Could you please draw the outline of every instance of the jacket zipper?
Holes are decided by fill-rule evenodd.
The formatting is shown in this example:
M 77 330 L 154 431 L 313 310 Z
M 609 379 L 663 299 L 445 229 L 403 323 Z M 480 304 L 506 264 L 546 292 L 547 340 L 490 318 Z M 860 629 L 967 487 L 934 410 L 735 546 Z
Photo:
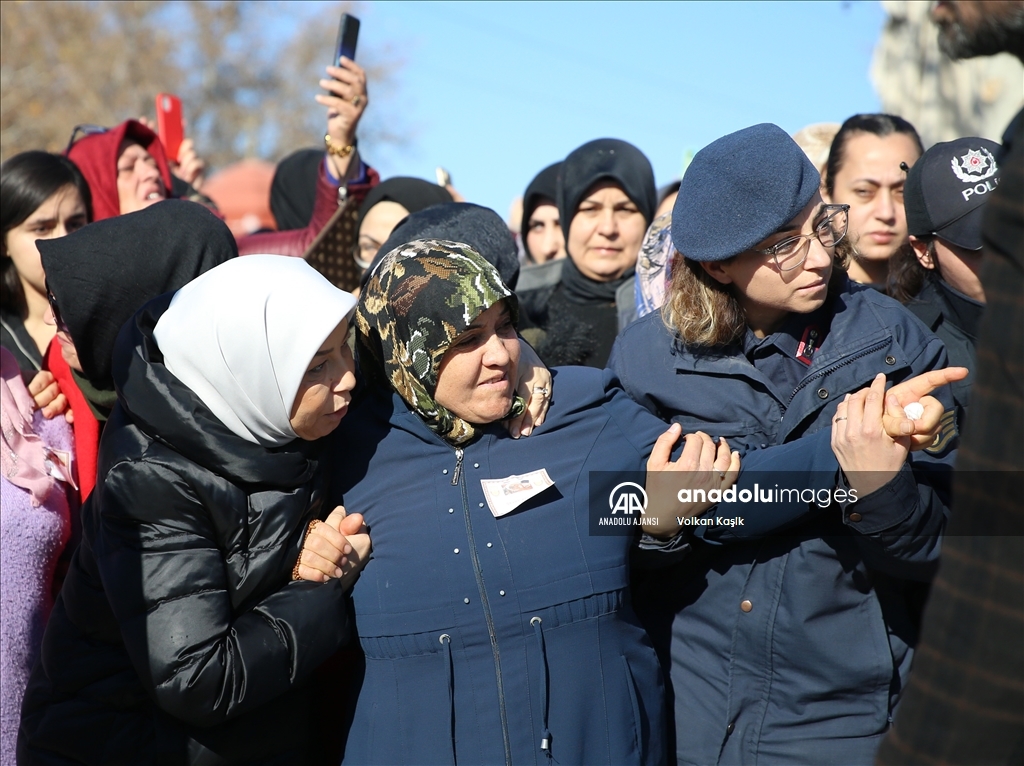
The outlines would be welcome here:
M 0 320 L 0 325 L 7 330 L 23 355 L 29 360 L 36 371 L 40 371 L 42 369 L 40 365 L 36 363 L 31 353 L 27 350 L 22 342 L 15 333 L 13 328 L 7 322 Z M 44 360 L 45 362 L 45 354 L 43 354 Z
M 483 579 L 482 569 L 479 562 L 471 518 L 466 484 L 462 480 L 462 464 L 465 451 L 461 448 L 455 448 L 456 464 L 452 484 L 461 486 L 464 514 L 468 540 L 468 545 L 479 593 L 481 600 L 495 664 L 496 680 L 499 702 L 499 714 L 501 723 L 506 766 L 512 766 L 510 742 L 501 668 L 500 653 L 495 628 Z
M 812 381 L 843 367 L 858 359 L 882 348 L 889 343 L 888 339 L 879 342 L 855 354 L 849 356 L 817 372 L 801 381 L 793 391 L 786 408 L 787 410 L 794 400 L 798 392 Z M 782 418 L 786 417 L 784 412 Z
M 454 486 L 458 485 L 460 480 L 464 455 L 464 450 L 461 448 L 455 448 L 456 459 L 456 463 L 451 484 Z

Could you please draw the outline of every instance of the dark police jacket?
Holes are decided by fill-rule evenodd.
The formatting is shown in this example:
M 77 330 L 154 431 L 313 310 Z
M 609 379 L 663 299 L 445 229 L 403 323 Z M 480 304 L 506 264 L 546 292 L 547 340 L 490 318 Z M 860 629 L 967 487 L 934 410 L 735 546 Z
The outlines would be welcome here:
M 978 329 L 985 308 L 983 304 L 959 292 L 930 271 L 927 279 L 918 294 L 907 304 L 907 308 L 919 318 L 945 344 L 951 365 L 967 367 L 971 372 L 965 379 L 952 384 L 951 388 L 958 407 L 958 423 L 962 430 L 969 401 L 969 395 L 974 376 L 976 356 L 975 351 Z
M 808 504 L 803 518 L 774 514 L 771 504 L 749 504 L 745 512 L 757 523 L 735 528 L 695 527 L 694 556 L 637 584 L 636 604 L 659 650 L 670 655 L 677 760 L 691 764 L 806 763 L 870 763 L 906 680 L 916 639 L 921 585 L 934 575 L 947 514 L 947 491 L 955 441 L 950 393 L 944 389 L 935 394 L 950 412 L 939 446 L 930 454 L 918 451 L 888 485 L 854 503 Z M 718 354 L 697 353 L 679 343 L 658 312 L 642 318 L 619 336 L 610 364 L 629 394 L 663 418 L 722 437 L 750 456 L 829 432 L 836 407 L 846 394 L 868 386 L 879 371 L 892 383 L 947 364 L 944 346 L 906 308 L 874 290 L 849 284 L 808 319 L 798 337 L 806 342 L 813 327 L 821 342 L 812 349 L 803 379 L 786 391 L 753 366 L 737 343 Z M 784 480 L 781 475 L 765 475 L 760 486 Z
M 346 629 L 345 599 L 339 579 L 323 584 L 290 581 L 308 522 L 322 512 L 325 471 L 302 441 L 271 451 L 228 432 L 196 396 L 165 369 L 151 332 L 171 295 L 151 301 L 121 332 L 115 359 L 119 401 L 103 434 L 98 483 L 82 513 L 84 537 L 54 608 L 24 702 L 18 763 L 301 763 L 308 719 L 300 689 L 293 688 L 341 645 Z

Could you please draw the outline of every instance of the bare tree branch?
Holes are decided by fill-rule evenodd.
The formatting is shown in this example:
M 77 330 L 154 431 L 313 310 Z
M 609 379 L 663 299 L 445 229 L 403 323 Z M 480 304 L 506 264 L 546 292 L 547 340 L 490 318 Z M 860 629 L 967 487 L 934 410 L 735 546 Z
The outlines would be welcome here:
M 122 2 L 95 0 L 88 2 L 0 2 L 0 154 L 4 158 L 28 149 L 63 150 L 75 124 L 113 125 L 133 116 L 152 115 L 154 96 L 161 91 L 179 94 L 197 148 L 212 167 L 223 166 L 248 155 L 276 161 L 292 150 L 321 143 L 327 114 L 313 99 L 332 50 L 337 20 L 350 3 L 338 3 L 330 13 L 301 21 L 291 39 L 279 41 L 271 31 L 295 10 L 286 2 Z M 388 112 L 388 98 L 403 62 L 389 50 L 377 51 L 360 46 L 360 63 L 368 69 L 372 106 L 360 130 L 361 146 L 404 143 L 406 133 Z

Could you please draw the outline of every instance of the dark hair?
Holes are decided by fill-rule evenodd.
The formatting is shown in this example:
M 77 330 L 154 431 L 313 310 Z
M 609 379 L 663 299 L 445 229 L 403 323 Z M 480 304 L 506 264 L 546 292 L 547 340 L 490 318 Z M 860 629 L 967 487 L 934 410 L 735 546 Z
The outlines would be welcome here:
M 91 198 L 88 186 L 80 170 L 71 160 L 63 156 L 40 151 L 26 151 L 10 158 L 0 166 L 0 241 L 3 245 L 0 263 L 0 300 L 6 308 L 24 317 L 28 310 L 22 285 L 13 261 L 7 254 L 6 236 L 9 231 L 24 222 L 48 199 L 64 187 L 71 185 L 77 189 L 86 207 L 88 220 L 92 221 Z
M 888 295 L 905 305 L 909 304 L 918 294 L 931 274 L 942 277 L 935 254 L 935 244 L 934 237 L 926 238 L 922 237 L 918 239 L 927 240 L 927 252 L 935 268 L 934 272 L 924 267 L 920 262 L 912 246 L 908 242 L 891 257 L 886 289 Z
M 903 134 L 911 138 L 916 145 L 920 154 L 924 153 L 923 144 L 915 128 L 911 123 L 899 116 L 886 114 L 858 114 L 847 119 L 842 125 L 832 141 L 826 165 L 824 183 L 830 197 L 834 192 L 835 178 L 845 161 L 844 151 L 847 140 L 855 133 L 869 133 L 883 138 L 895 134 Z

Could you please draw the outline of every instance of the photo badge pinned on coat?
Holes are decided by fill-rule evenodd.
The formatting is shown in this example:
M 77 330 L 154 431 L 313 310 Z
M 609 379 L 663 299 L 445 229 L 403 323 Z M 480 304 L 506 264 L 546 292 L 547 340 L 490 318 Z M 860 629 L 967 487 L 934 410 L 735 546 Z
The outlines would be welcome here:
M 491 514 L 498 518 L 511 512 L 527 501 L 555 484 L 544 468 L 521 475 L 514 475 L 500 479 L 489 479 L 481 480 L 482 489 Z

